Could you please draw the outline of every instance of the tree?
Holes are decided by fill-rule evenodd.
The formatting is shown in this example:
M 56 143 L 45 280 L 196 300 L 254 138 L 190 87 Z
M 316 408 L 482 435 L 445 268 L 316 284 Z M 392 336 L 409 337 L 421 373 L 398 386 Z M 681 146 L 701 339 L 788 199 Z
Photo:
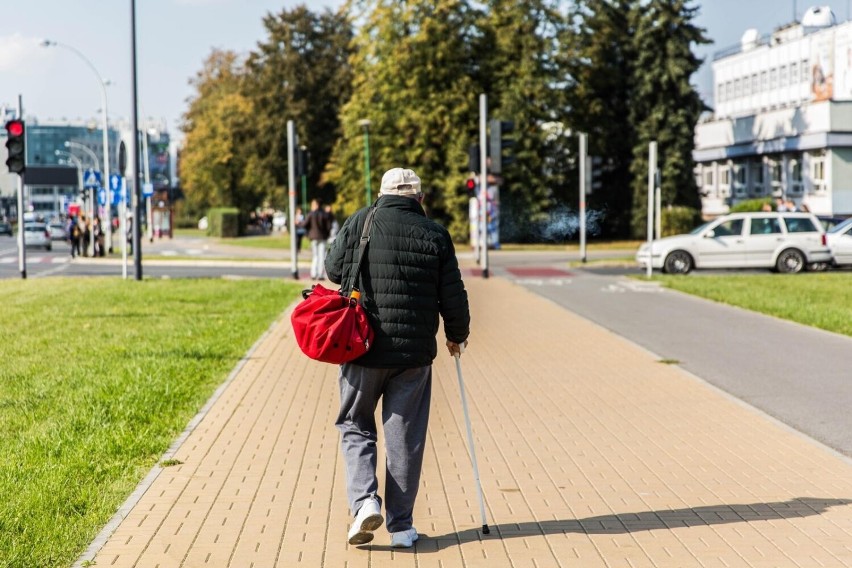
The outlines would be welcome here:
M 466 239 L 468 228 L 467 197 L 462 187 L 464 176 L 458 167 L 466 162 L 467 147 L 475 138 L 478 104 L 476 87 L 471 78 L 473 63 L 470 37 L 474 30 L 474 13 L 466 0 L 365 0 L 349 7 L 363 15 L 352 58 L 353 90 L 351 100 L 343 106 L 341 118 L 343 135 L 338 141 L 326 171 L 327 179 L 339 187 L 338 204 L 346 215 L 365 205 L 364 128 L 361 121 L 369 120 L 372 199 L 377 198 L 381 174 L 392 167 L 411 167 L 421 177 L 429 215 L 447 225 L 455 239 Z
M 554 204 L 565 199 L 560 190 L 564 179 L 557 164 L 565 164 L 568 141 L 563 137 L 553 137 L 545 126 L 563 119 L 564 100 L 559 55 L 561 42 L 566 40 L 566 22 L 558 10 L 559 2 L 544 0 L 490 0 L 484 26 L 485 49 L 481 51 L 491 118 L 514 121 L 516 144 L 511 153 L 516 159 L 514 163 L 504 168 L 501 192 L 501 237 L 511 240 L 527 240 L 534 237 L 533 227 L 542 222 Z M 555 156 L 562 156 L 557 160 L 547 160 Z
M 236 54 L 229 51 L 214 50 L 205 62 L 203 68 L 191 82 L 197 93 L 190 100 L 182 128 L 185 134 L 185 145 L 181 157 L 183 189 L 187 200 L 187 212 L 192 215 L 201 215 L 210 207 L 232 206 L 239 208 L 244 216 L 261 204 L 262 196 L 258 183 L 264 177 L 244 150 L 246 144 L 254 135 L 253 121 L 254 109 L 252 102 L 241 91 L 243 69 Z
M 648 143 L 655 139 L 658 143 L 658 164 L 661 174 L 662 204 L 685 206 L 700 210 L 700 200 L 694 178 L 694 163 L 692 157 L 694 130 L 700 114 L 705 108 L 698 94 L 690 83 L 690 79 L 703 62 L 690 51 L 692 44 L 708 43 L 704 30 L 692 24 L 699 8 L 689 6 L 689 0 L 650 0 L 636 11 L 636 32 L 634 42 L 636 55 L 635 94 L 631 108 L 631 120 L 637 133 L 632 167 L 634 198 L 632 226 L 634 236 L 643 236 L 647 229 L 647 199 Z
M 634 92 L 634 77 L 637 71 L 633 37 L 635 32 L 632 15 L 638 4 L 637 0 L 579 0 L 570 18 L 576 35 L 564 56 L 566 69 L 570 84 L 567 93 L 571 127 L 577 132 L 588 133 L 588 155 L 601 157 L 605 166 L 601 179 L 601 187 L 589 197 L 589 208 L 600 213 L 603 217 L 602 232 L 608 236 L 625 237 L 629 234 L 632 202 L 631 167 L 636 138 L 635 125 L 630 121 Z
M 340 108 L 350 95 L 351 83 L 350 66 L 352 30 L 344 12 L 332 13 L 329 9 L 318 15 L 301 5 L 291 10 L 283 10 L 276 15 L 268 14 L 263 20 L 267 36 L 248 57 L 246 92 L 254 103 L 257 130 L 252 145 L 257 162 L 277 187 L 282 188 L 288 184 L 287 147 L 287 120 L 294 120 L 299 144 L 306 146 L 310 156 L 307 175 L 308 187 L 312 188 L 310 197 L 319 197 L 329 202 L 334 196 L 334 187 L 315 188 L 322 184 L 321 175 L 340 132 Z

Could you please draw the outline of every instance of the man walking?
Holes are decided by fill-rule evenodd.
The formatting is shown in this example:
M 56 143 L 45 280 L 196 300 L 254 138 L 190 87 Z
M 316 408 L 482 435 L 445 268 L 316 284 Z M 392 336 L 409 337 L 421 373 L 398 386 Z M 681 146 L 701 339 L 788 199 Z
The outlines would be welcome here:
M 348 534 L 349 544 L 367 544 L 384 521 L 381 511 L 382 500 L 378 494 L 375 410 L 381 398 L 386 457 L 385 513 L 393 547 L 411 547 L 419 536 L 413 525 L 413 509 L 419 485 L 429 414 L 432 362 L 436 356 L 439 316 L 443 319 L 447 348 L 452 356 L 467 344 L 470 320 L 468 302 L 450 235 L 443 227 L 428 219 L 422 207 L 421 180 L 411 169 L 393 168 L 384 174 L 359 283 L 354 285 L 362 291 L 362 300 L 375 334 L 373 345 L 367 353 L 352 362 L 339 366 L 340 411 L 335 425 L 342 434 L 341 449 L 345 461 L 348 499 L 354 522 Z M 325 263 L 329 279 L 349 291 L 357 265 L 357 251 L 368 208 L 361 209 L 343 223 Z
M 325 270 L 324 266 L 326 253 L 326 247 L 331 231 L 332 221 L 331 216 L 322 209 L 319 200 L 315 199 L 311 203 L 311 210 L 304 222 L 304 228 L 311 243 L 312 256 L 311 273 L 311 279 L 323 279 L 325 276 Z

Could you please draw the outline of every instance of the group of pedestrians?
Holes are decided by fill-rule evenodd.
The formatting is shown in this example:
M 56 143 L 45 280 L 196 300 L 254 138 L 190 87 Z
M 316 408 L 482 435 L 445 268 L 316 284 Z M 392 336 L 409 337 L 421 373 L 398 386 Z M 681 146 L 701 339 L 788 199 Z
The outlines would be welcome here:
M 334 240 L 339 228 L 338 222 L 332 212 L 330 204 L 323 206 L 319 199 L 311 200 L 310 211 L 306 216 L 299 207 L 295 212 L 295 221 L 296 227 L 295 234 L 297 255 L 301 250 L 301 241 L 306 235 L 311 244 L 312 259 L 310 277 L 316 280 L 325 279 L 325 261 L 327 248 Z
M 101 221 L 99 216 L 95 216 L 93 220 L 82 214 L 76 214 L 68 217 L 65 222 L 65 239 L 70 245 L 71 250 L 70 253 L 72 258 L 79 256 L 89 256 L 90 250 L 93 256 L 105 256 L 105 248 L 104 244 L 105 236 Z

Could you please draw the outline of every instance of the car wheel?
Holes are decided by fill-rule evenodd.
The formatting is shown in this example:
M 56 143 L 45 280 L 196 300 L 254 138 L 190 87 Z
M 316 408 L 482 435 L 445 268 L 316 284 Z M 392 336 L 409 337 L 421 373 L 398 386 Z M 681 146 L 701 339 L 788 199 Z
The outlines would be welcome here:
M 664 272 L 672 274 L 687 274 L 693 269 L 693 259 L 688 252 L 681 250 L 677 250 L 670 253 L 666 258 L 664 264 Z
M 801 272 L 805 265 L 805 259 L 803 253 L 796 249 L 786 249 L 779 254 L 776 263 L 777 272 L 791 274 Z
M 52 246 L 50 245 L 46 245 L 45 247 L 47 251 L 51 251 L 52 250 Z

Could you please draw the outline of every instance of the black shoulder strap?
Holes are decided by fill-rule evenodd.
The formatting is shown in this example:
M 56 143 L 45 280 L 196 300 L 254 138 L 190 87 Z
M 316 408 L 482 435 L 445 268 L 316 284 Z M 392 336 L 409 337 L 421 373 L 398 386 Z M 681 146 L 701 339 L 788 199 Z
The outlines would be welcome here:
M 352 278 L 352 286 L 349 288 L 354 292 L 358 292 L 357 284 L 360 273 L 365 257 L 365 251 L 369 242 L 371 227 L 377 208 L 375 203 L 369 210 L 365 220 L 359 244 L 357 266 Z

